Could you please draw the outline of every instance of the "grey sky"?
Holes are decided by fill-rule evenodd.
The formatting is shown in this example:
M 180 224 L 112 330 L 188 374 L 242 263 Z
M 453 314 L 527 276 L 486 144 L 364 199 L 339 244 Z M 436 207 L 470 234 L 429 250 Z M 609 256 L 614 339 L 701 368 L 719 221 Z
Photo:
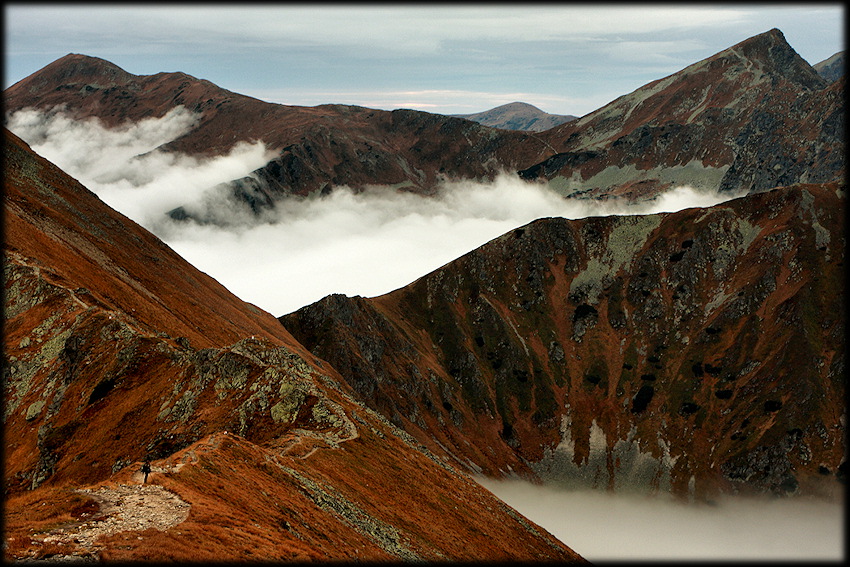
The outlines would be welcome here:
M 653 80 L 666 76 L 747 38 L 777 26 L 800 55 L 814 65 L 843 49 L 843 4 L 680 4 L 642 5 L 511 4 L 431 5 L 249 5 L 195 4 L 167 7 L 161 4 L 6 4 L 6 88 L 70 51 L 104 58 L 137 75 L 179 70 L 240 93 L 275 102 L 308 106 L 333 102 L 389 109 L 404 107 L 443 113 L 472 113 L 519 99 L 552 113 L 583 115 Z

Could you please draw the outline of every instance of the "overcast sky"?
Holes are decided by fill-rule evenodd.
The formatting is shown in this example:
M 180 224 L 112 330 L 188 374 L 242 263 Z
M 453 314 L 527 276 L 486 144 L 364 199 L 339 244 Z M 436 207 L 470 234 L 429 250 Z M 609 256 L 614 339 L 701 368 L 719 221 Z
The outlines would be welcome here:
M 550 113 L 584 115 L 649 82 L 668 75 L 757 34 L 779 27 L 792 47 L 812 65 L 843 49 L 843 4 L 680 4 L 640 5 L 523 4 L 413 5 L 260 5 L 190 4 L 181 6 L 104 4 L 48 5 L 6 3 L 5 88 L 70 52 L 105 58 L 135 75 L 179 70 L 227 89 L 273 102 L 309 106 L 325 103 L 344 103 L 384 109 L 411 108 L 447 114 L 476 112 L 514 101 L 529 102 Z

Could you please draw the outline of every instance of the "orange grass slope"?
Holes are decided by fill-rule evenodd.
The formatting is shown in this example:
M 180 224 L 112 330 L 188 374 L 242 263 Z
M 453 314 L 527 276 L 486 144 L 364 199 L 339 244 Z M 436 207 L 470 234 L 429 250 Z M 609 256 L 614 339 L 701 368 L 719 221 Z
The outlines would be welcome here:
M 581 560 L 571 549 L 513 511 L 467 477 L 442 462 L 354 397 L 340 375 L 327 363 L 313 357 L 268 314 L 238 299 L 209 277 L 195 269 L 148 232 L 106 206 L 97 197 L 7 132 L 5 141 L 4 248 L 4 555 L 6 559 L 92 557 L 108 560 L 308 560 L 312 559 Z M 140 492 L 139 466 L 147 458 L 152 463 L 149 486 L 160 486 L 189 506 L 186 519 L 169 527 L 124 523 L 113 505 L 94 497 L 101 490 Z

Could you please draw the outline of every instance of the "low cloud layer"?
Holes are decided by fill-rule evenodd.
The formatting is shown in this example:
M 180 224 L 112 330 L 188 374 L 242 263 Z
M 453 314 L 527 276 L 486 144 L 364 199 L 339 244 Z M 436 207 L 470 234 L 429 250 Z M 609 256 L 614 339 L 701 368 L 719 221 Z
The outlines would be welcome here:
M 164 213 L 178 206 L 199 203 L 208 198 L 215 185 L 243 176 L 267 163 L 273 157 L 262 144 L 237 144 L 229 154 L 211 159 L 204 159 L 158 150 L 160 146 L 186 133 L 197 123 L 199 116 L 179 105 L 160 118 L 150 118 L 107 130 L 98 119 L 73 120 L 60 107 L 47 113 L 32 109 L 25 109 L 11 114 L 7 119 L 7 128 L 23 139 L 39 154 L 54 163 L 95 193 L 107 204 L 149 229 L 154 230 Z
M 516 175 L 505 174 L 488 183 L 464 181 L 443 184 L 434 198 L 376 188 L 357 193 L 342 187 L 325 197 L 285 199 L 259 222 L 249 219 L 244 210 L 238 210 L 217 184 L 247 175 L 273 157 L 262 144 L 239 144 L 229 155 L 205 160 L 159 151 L 155 148 L 189 130 L 198 118 L 179 107 L 163 117 L 107 131 L 96 121 L 73 121 L 60 112 L 21 111 L 7 118 L 8 127 L 36 150 L 74 176 L 111 206 L 155 233 L 196 267 L 211 275 L 238 296 L 276 315 L 284 315 L 334 292 L 371 297 L 397 289 L 494 238 L 541 217 L 578 218 L 597 215 L 667 212 L 695 206 L 710 206 L 727 198 L 679 187 L 651 202 L 629 207 L 621 203 L 562 199 L 541 184 L 522 181 Z M 200 207 L 211 205 L 226 209 L 236 222 L 227 227 L 173 221 L 164 214 L 177 206 Z
M 843 559 L 843 507 L 841 501 L 833 502 L 802 498 L 772 499 L 726 497 L 713 504 L 685 504 L 662 498 L 611 494 L 600 491 L 571 491 L 514 480 L 501 481 L 479 478 L 478 482 L 508 504 L 592 562 L 642 560 L 806 560 L 839 561 Z

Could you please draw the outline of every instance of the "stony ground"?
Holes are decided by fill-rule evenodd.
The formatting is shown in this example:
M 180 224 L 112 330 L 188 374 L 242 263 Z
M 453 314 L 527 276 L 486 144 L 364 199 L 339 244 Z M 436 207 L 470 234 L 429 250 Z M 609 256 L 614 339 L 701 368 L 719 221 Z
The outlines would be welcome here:
M 124 531 L 140 531 L 152 528 L 163 531 L 183 522 L 188 516 L 190 505 L 179 498 L 174 494 L 159 485 L 120 485 L 95 489 L 80 489 L 80 493 L 88 495 L 98 502 L 100 510 L 91 514 L 89 518 L 83 517 L 79 524 L 56 529 L 40 538 L 44 543 L 76 544 L 78 551 L 74 554 L 90 554 L 96 557 L 99 547 L 96 541 L 100 536 L 113 534 Z

